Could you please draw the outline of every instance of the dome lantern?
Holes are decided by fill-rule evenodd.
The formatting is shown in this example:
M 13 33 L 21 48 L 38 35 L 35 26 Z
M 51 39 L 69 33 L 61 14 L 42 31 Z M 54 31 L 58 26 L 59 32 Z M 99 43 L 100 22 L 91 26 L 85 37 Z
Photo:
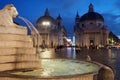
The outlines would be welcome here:
M 89 12 L 94 12 L 94 8 L 92 4 L 93 3 L 90 3 L 89 8 Z
M 49 16 L 49 12 L 47 7 L 44 15 L 46 16 Z

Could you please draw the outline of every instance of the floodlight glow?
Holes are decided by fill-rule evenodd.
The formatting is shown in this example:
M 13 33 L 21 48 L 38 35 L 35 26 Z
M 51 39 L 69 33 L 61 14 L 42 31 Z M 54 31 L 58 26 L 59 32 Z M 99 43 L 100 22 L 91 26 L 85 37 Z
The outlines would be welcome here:
M 71 39 L 67 39 L 68 42 L 71 42 Z
M 50 24 L 50 22 L 48 21 L 44 21 L 43 20 L 42 25 L 47 26 L 51 25 Z

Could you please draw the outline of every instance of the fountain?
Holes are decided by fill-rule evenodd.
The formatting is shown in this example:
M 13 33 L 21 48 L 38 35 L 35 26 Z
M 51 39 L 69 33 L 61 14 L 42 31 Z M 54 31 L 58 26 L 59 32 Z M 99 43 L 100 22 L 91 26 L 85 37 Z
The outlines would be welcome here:
M 36 50 L 33 46 L 33 42 L 31 37 L 27 36 L 27 32 L 26 28 L 15 24 L 12 19 L 18 15 L 17 11 L 13 5 L 7 5 L 4 9 L 0 11 L 0 79 L 3 80 L 57 80 L 55 79 L 62 80 L 93 80 L 94 76 L 95 75 L 96 75 L 101 67 L 102 66 L 97 64 L 97 63 L 85 61 L 81 61 L 64 59 L 38 59 L 38 55 L 36 55 Z M 38 32 L 34 27 L 27 19 L 20 17 L 18 18 L 22 19 L 26 23 L 33 32 L 33 34 L 39 34 Z M 38 45 L 39 44 L 39 40 L 37 39 L 37 45 Z M 38 38 L 39 37 L 34 37 L 36 38 Z M 38 49 L 39 47 L 37 46 L 37 48 Z
M 14 23 L 13 22 L 13 18 L 15 18 L 18 14 L 17 10 L 16 9 L 12 4 L 11 6 L 11 4 L 6 6 L 1 10 L 0 11 L 0 71 L 4 71 L 17 70 L 31 70 L 40 68 L 40 67 L 39 63 L 40 64 L 38 56 L 36 54 L 36 50 L 33 46 L 33 42 L 31 38 L 28 36 L 27 35 L 27 31 L 25 27 L 17 25 Z
M 40 49 L 39 50 L 40 42 L 41 42 L 40 39 L 41 37 L 38 31 L 30 21 L 23 17 L 19 16 L 18 17 L 18 18 L 24 21 L 30 30 L 31 32 L 31 36 L 33 40 L 34 38 L 33 43 L 34 47 L 36 47 L 36 53 L 37 53 L 41 52 L 39 51 Z

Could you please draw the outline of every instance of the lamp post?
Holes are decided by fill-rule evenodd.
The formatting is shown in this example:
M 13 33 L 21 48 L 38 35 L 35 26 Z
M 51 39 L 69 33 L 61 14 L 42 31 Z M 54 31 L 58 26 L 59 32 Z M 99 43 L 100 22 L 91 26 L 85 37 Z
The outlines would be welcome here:
M 47 39 L 47 46 L 49 46 L 49 27 L 50 27 L 50 21 L 44 21 L 42 23 L 43 26 L 45 26 L 45 28 L 48 34 L 47 38 L 48 37 Z M 47 30 L 48 30 L 48 31 Z

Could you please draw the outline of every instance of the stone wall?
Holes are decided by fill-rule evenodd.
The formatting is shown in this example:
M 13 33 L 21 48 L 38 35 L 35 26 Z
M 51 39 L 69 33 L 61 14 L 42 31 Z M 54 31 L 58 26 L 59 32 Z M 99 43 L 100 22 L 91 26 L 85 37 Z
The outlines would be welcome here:
M 1 77 L 0 79 L 3 80 L 93 80 L 93 74 L 86 74 L 82 75 L 75 76 L 65 77 L 65 76 L 54 78 L 55 77 L 51 78 L 53 77 L 49 78 L 41 78 L 35 77 L 37 78 L 33 77 Z
M 17 26 L 18 27 L 12 26 L 7 26 L 7 27 L 2 25 L 1 27 L 0 25 L 0 71 L 18 70 L 34 69 L 40 68 L 40 63 L 37 55 L 36 54 L 36 50 L 37 49 L 33 48 L 33 43 L 32 39 L 28 36 L 27 35 L 27 31 L 25 27 Z

